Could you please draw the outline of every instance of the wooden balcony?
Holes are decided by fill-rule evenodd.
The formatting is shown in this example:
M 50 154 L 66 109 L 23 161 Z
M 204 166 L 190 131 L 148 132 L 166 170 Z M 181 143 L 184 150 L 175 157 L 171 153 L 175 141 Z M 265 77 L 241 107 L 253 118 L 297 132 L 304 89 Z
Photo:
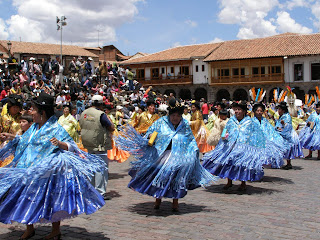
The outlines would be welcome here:
M 165 77 L 159 78 L 161 77 L 153 78 L 136 78 L 136 80 L 142 84 L 144 86 L 151 86 L 149 85 L 156 86 L 175 85 L 192 85 L 193 83 L 193 75 L 186 75 L 184 76 L 177 76 Z
M 210 85 L 213 86 L 234 85 L 238 85 L 259 84 L 275 84 L 284 83 L 284 73 L 274 73 L 276 74 L 271 74 L 251 75 L 230 76 L 227 76 L 213 77 L 212 76 Z

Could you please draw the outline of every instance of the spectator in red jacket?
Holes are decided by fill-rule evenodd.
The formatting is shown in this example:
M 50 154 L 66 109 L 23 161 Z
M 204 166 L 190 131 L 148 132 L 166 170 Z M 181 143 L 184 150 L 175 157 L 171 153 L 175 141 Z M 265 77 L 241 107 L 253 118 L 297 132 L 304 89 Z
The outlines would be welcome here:
M 208 120 L 209 107 L 206 100 L 204 100 L 204 102 L 201 108 L 203 117 L 203 120 Z

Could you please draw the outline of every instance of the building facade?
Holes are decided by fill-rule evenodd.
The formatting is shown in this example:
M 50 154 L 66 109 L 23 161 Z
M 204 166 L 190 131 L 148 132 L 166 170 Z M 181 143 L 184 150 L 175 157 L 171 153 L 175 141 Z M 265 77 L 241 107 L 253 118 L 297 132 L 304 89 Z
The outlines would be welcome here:
M 26 61 L 33 57 L 38 60 L 47 60 L 45 61 L 54 60 L 58 56 L 60 56 L 61 52 L 61 45 L 57 44 L 38 43 L 26 42 L 10 41 L 11 45 L 10 44 L 8 45 L 9 41 L 5 40 L 0 40 L 0 52 L 4 52 L 9 58 L 9 46 L 11 47 L 10 51 L 13 56 L 19 61 L 24 60 Z M 73 57 L 77 57 L 81 56 L 85 61 L 90 56 L 97 65 L 99 61 L 99 56 L 85 49 L 85 48 L 73 45 L 62 45 L 62 62 L 65 67 L 65 73 L 68 73 L 68 67 L 70 62 L 72 61 Z
M 195 99 L 206 98 L 210 101 L 219 101 L 223 98 L 237 100 L 249 100 L 249 89 L 254 87 L 266 90 L 264 101 L 270 101 L 273 97 L 274 88 L 284 89 L 289 85 L 302 101 L 305 93 L 313 93 L 320 80 L 320 34 L 304 34 L 286 33 L 264 38 L 228 41 L 214 44 L 207 44 L 177 47 L 136 59 L 124 61 L 123 64 L 131 67 L 136 74 L 137 80 L 147 86 L 151 85 L 157 90 L 164 94 L 172 92 L 178 97 Z

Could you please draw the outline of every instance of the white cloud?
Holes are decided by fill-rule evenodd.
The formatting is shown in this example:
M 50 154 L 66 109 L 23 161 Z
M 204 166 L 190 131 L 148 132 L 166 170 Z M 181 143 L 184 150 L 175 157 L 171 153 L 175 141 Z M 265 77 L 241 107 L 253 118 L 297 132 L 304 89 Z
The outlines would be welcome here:
M 44 35 L 44 31 L 43 31 L 41 23 L 38 22 L 18 15 L 12 15 L 10 19 L 6 21 L 7 23 L 10 27 L 9 28 L 10 38 L 14 40 L 18 40 L 21 36 L 21 40 L 26 41 L 38 41 L 42 39 L 43 39 Z
M 236 24 L 240 22 L 243 23 L 253 19 L 254 16 L 261 17 L 261 13 L 264 16 L 275 7 L 279 5 L 278 0 L 261 1 L 259 0 L 220 0 L 220 6 L 222 9 L 218 15 L 219 20 L 221 23 L 232 24 Z
M 61 0 L 44 0 L 40 1 L 36 0 L 13 0 L 13 4 L 17 10 L 17 15 L 13 15 L 7 22 L 11 40 L 19 40 L 20 36 L 22 41 L 45 42 L 59 43 L 60 39 L 60 31 L 56 31 L 56 16 L 67 16 L 67 25 L 63 29 L 63 42 L 70 44 L 70 43 L 87 46 L 98 46 L 98 29 L 99 31 L 99 39 L 100 45 L 117 40 L 115 29 L 125 23 L 133 21 L 138 12 L 136 3 L 144 0 L 95 0 L 94 5 L 92 1 L 82 0 L 71 0 L 67 1 Z
M 180 42 L 177 42 L 173 43 L 171 48 L 178 47 L 182 46 Z
M 310 0 L 289 0 L 291 1 L 287 1 L 286 4 L 285 4 L 288 9 L 291 10 L 296 7 L 309 7 L 310 3 Z
M 185 23 L 190 26 L 193 27 L 197 27 L 198 26 L 197 22 L 190 20 L 186 20 Z
M 316 2 L 312 7 L 312 12 L 315 18 L 313 24 L 314 22 L 314 26 L 318 29 L 316 30 L 320 31 L 320 3 L 318 2 Z
M 0 39 L 8 39 L 9 35 L 9 33 L 8 33 L 6 25 L 4 21 L 2 21 L 4 20 L 0 18 Z
M 265 19 L 270 11 L 279 6 L 278 0 L 261 1 L 259 0 L 220 0 L 220 6 L 221 10 L 218 15 L 218 18 L 221 23 L 228 24 L 238 24 L 240 27 L 237 37 L 242 39 L 258 37 L 264 37 L 276 34 L 276 26 L 273 25 L 272 19 Z
M 298 23 L 296 23 L 296 21 L 289 16 L 291 15 L 287 12 L 283 11 L 282 12 L 278 12 L 277 15 L 278 17 L 276 21 L 278 25 L 278 29 L 282 32 L 286 32 L 303 33 L 312 33 L 312 29 L 305 27 Z
M 313 30 L 298 23 L 285 11 L 282 9 L 292 9 L 296 7 L 300 7 L 309 8 L 311 4 L 315 2 L 314 6 L 312 7 L 312 11 L 316 18 L 313 24 L 320 28 L 320 4 L 318 1 L 312 0 L 289 0 L 282 4 L 277 0 L 259 1 L 261 0 L 219 0 L 221 10 L 218 15 L 218 18 L 221 23 L 228 24 L 234 24 L 239 25 L 239 29 L 237 37 L 241 39 L 265 37 L 285 32 L 312 33 Z M 276 18 L 270 15 L 276 11 L 278 11 Z
M 208 43 L 217 43 L 225 41 L 224 40 L 220 38 L 216 37 L 211 41 Z
M 242 27 L 239 30 L 237 37 L 241 39 L 245 39 L 261 37 L 265 37 L 277 34 L 276 27 L 270 20 L 265 20 L 262 18 L 256 18 L 247 23 Z

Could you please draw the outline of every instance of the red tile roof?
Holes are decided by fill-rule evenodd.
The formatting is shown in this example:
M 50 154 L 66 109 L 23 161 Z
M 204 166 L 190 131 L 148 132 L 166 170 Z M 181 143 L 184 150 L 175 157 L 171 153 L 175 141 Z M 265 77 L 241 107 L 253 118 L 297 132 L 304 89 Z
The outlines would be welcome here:
M 126 56 L 121 54 L 115 54 L 121 59 L 126 60 L 130 58 L 130 56 Z
M 135 64 L 153 62 L 175 61 L 176 60 L 188 60 L 192 58 L 199 58 L 208 56 L 212 51 L 221 45 L 221 43 L 211 43 L 209 44 L 201 44 L 197 45 L 183 46 L 172 48 L 159 52 L 145 56 L 128 60 L 121 63 L 125 64 Z
M 138 58 L 128 60 L 123 62 L 123 64 L 134 64 L 156 62 L 160 62 L 180 60 L 188 60 L 193 58 L 197 58 L 205 57 L 204 61 L 217 61 L 221 60 L 244 59 L 270 57 L 292 56 L 315 55 L 320 55 L 320 33 L 312 34 L 285 33 L 264 38 L 249 39 L 243 40 L 234 40 L 217 43 L 193 45 L 176 47 Z
M 36 54 L 56 55 L 60 55 L 60 45 L 58 44 L 36 43 L 28 42 L 11 41 L 12 45 L 11 52 L 14 53 Z M 62 51 L 63 55 L 74 56 L 96 57 L 98 57 L 98 56 L 86 50 L 82 47 L 71 45 L 62 45 Z M 7 40 L 0 40 L 0 44 L 5 48 L 7 49 Z
M 287 33 L 282 34 L 264 38 L 241 40 L 226 41 L 218 48 L 209 55 L 204 61 L 212 61 L 225 60 L 240 59 L 257 58 L 268 57 L 291 56 L 314 55 L 320 54 L 320 34 L 305 34 Z

